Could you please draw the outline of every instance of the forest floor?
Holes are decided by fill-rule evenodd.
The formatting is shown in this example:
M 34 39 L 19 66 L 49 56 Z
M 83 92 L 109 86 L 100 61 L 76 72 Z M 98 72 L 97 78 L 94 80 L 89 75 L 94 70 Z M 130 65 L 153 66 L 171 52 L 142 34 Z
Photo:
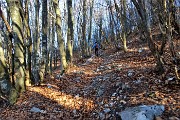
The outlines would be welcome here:
M 32 120 L 37 119 L 57 120 L 62 119 L 66 120 L 75 119 L 79 120 L 108 119 L 116 120 L 120 119 L 119 113 L 123 110 L 128 107 L 143 105 L 151 105 L 160 104 L 165 106 L 165 110 L 161 117 L 164 120 L 168 120 L 172 117 L 180 118 L 180 85 L 175 84 L 172 79 L 174 76 L 173 69 L 170 69 L 170 66 L 165 66 L 166 73 L 165 77 L 156 74 L 153 70 L 155 66 L 155 62 L 152 55 L 149 50 L 146 43 L 140 42 L 137 38 L 132 36 L 128 43 L 128 52 L 124 53 L 123 51 L 117 51 L 113 48 L 109 48 L 105 50 L 101 50 L 99 57 L 92 56 L 91 58 L 75 61 L 75 66 L 70 69 L 62 76 L 59 75 L 59 67 L 55 69 L 52 76 L 47 76 L 43 85 L 37 86 L 27 87 L 27 92 L 23 93 L 18 100 L 18 102 L 13 106 L 8 106 L 1 100 L 0 109 L 0 120 Z M 175 42 L 180 42 L 179 38 Z M 168 57 L 168 53 L 164 56 Z M 177 49 L 178 51 L 180 53 L 180 49 Z

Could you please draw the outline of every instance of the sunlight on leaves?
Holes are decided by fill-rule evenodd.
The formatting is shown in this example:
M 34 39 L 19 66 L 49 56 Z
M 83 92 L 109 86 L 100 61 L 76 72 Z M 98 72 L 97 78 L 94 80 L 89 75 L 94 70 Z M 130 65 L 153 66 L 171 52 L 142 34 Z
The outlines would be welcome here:
M 68 109 L 78 109 L 78 110 L 82 108 L 86 110 L 87 111 L 88 111 L 92 110 L 95 106 L 92 100 L 87 99 L 77 96 L 68 95 L 68 94 L 61 92 L 55 89 L 41 88 L 37 87 L 33 87 L 33 88 L 28 89 L 33 92 L 36 92 L 50 99 L 55 101 L 59 104 Z

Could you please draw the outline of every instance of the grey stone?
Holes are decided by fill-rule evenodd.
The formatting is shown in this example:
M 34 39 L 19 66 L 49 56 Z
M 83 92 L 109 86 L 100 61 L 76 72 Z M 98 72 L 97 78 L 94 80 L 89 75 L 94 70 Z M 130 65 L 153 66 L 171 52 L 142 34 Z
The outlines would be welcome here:
M 131 107 L 133 108 L 128 108 L 121 112 L 120 115 L 122 120 L 154 120 L 155 115 L 156 117 L 161 115 L 165 109 L 164 106 L 160 105 L 151 105 L 145 106 L 147 105 L 141 105 L 143 106 Z
M 104 107 L 109 107 L 109 105 L 107 104 L 105 104 Z
M 56 79 L 60 79 L 64 76 L 59 74 L 57 76 L 56 74 Z
M 141 80 L 136 80 L 134 81 L 136 85 L 137 84 L 141 83 Z
M 174 80 L 174 77 L 170 77 L 172 78 L 168 78 L 168 81 L 170 81 Z
M 113 107 L 114 105 L 113 101 L 112 103 L 111 101 L 109 104 L 110 107 Z
M 111 66 L 107 66 L 108 69 L 111 70 Z
M 133 76 L 134 72 L 133 70 L 129 70 L 127 74 L 128 78 L 129 77 Z
M 74 81 L 79 82 L 81 81 L 81 77 L 78 77 L 74 79 Z
M 53 87 L 49 84 L 47 84 L 48 89 L 49 88 L 51 88 Z
M 143 49 L 141 47 L 138 51 L 139 53 L 143 52 Z
M 103 110 L 105 114 L 106 114 L 112 111 L 108 108 L 107 108 Z
M 105 115 L 103 113 L 99 113 L 99 118 L 102 120 L 106 119 L 105 118 Z
M 74 114 L 78 113 L 77 112 L 74 108 L 73 113 Z
M 32 107 L 34 108 L 31 108 L 30 112 L 41 113 L 45 113 L 43 114 L 48 113 L 44 110 L 42 110 L 36 107 Z
M 79 94 L 78 93 L 75 97 L 75 98 L 79 98 Z
M 117 93 L 113 93 L 112 96 L 113 97 L 115 97 Z
M 104 94 L 104 90 L 103 89 L 99 89 L 98 94 L 98 96 L 102 96 Z

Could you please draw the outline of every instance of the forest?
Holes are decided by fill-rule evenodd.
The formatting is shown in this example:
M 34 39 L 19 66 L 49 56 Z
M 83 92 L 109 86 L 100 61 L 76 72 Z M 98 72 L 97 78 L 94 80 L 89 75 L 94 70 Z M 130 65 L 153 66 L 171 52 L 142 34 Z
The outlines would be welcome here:
M 180 19 L 180 0 L 1 0 L 0 3 L 0 120 L 34 120 L 38 119 L 47 120 L 140 120 L 180 120 Z

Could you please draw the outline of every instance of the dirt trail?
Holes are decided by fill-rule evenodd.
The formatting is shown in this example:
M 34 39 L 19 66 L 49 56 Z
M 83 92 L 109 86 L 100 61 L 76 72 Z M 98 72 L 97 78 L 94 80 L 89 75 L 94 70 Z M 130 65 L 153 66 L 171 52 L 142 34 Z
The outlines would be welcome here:
M 33 119 L 52 119 L 50 120 L 62 119 L 66 120 L 73 119 L 91 119 L 119 119 L 119 113 L 123 110 L 128 107 L 140 105 L 144 104 L 147 105 L 160 104 L 165 105 L 166 110 L 162 117 L 165 120 L 172 116 L 180 117 L 180 91 L 179 87 L 175 85 L 165 85 L 161 77 L 152 72 L 152 68 L 155 66 L 154 61 L 145 44 L 139 48 L 131 48 L 126 54 L 122 51 L 116 51 L 113 49 L 103 50 L 101 57 L 94 57 L 87 59 L 83 62 L 79 62 L 78 64 L 67 71 L 63 76 L 59 76 L 59 71 L 60 70 L 56 69 L 51 77 L 47 77 L 44 85 L 40 86 L 32 87 L 28 87 L 26 93 L 22 94 L 15 106 L 7 106 L 5 102 L 0 104 L 0 120 L 11 119 Z M 32 112 L 33 107 L 39 108 L 42 111 L 36 112 Z

